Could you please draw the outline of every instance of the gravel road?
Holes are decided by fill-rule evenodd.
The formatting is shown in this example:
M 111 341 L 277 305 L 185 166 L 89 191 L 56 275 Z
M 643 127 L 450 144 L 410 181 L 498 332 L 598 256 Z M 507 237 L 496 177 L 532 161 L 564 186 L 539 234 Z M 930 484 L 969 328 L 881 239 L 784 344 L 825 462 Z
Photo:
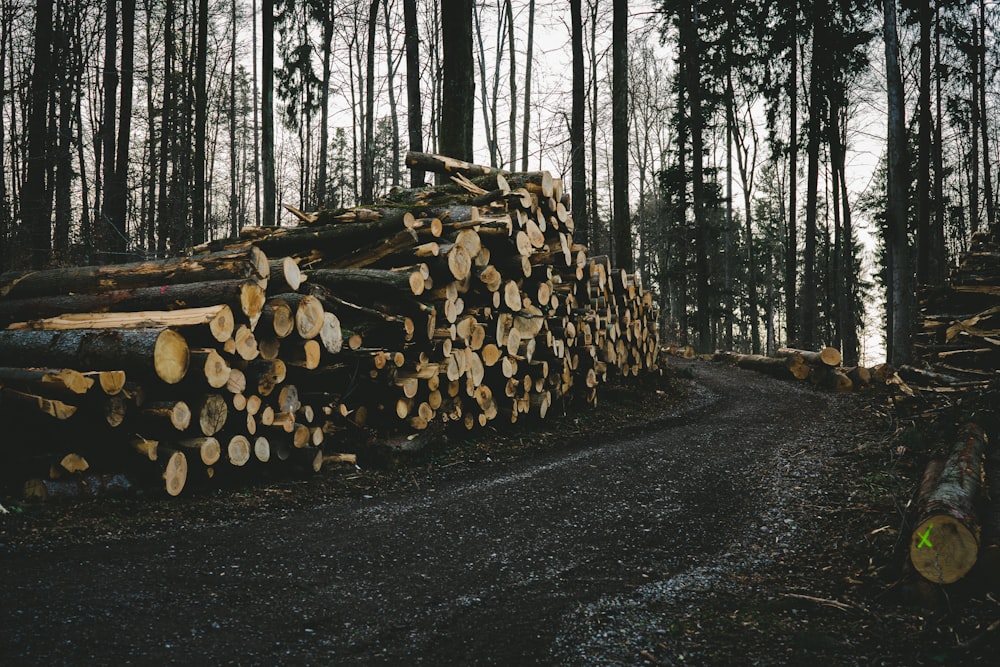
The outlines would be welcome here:
M 818 430 L 835 399 L 807 389 L 719 365 L 696 365 L 689 400 L 637 433 L 606 441 L 582 441 L 574 448 L 487 463 L 383 495 L 327 501 L 313 507 L 248 514 L 238 509 L 212 522 L 189 522 L 182 514 L 149 534 L 95 536 L 83 543 L 19 544 L 0 541 L 0 663 L 7 665 L 144 663 L 209 664 L 584 664 L 643 663 L 643 649 L 665 632 L 663 615 L 651 612 L 669 600 L 697 606 L 702 592 L 725 586 L 726 571 L 752 567 L 754 555 L 778 544 L 795 542 L 796 520 L 783 509 L 790 501 L 778 483 L 786 456 L 818 448 Z

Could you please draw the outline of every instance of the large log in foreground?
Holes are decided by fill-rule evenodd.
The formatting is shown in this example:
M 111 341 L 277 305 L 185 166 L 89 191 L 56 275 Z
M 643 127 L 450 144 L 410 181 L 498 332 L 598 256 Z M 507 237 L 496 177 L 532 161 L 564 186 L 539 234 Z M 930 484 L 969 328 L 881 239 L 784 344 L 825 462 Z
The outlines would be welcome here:
M 917 507 L 917 521 L 910 540 L 910 559 L 918 573 L 930 581 L 945 584 L 955 582 L 969 572 L 976 563 L 979 545 L 980 527 L 975 507 L 983 476 L 983 458 L 986 446 L 986 435 L 977 425 L 969 424 L 962 431 L 952 453 L 937 473 L 933 468 L 923 481 Z

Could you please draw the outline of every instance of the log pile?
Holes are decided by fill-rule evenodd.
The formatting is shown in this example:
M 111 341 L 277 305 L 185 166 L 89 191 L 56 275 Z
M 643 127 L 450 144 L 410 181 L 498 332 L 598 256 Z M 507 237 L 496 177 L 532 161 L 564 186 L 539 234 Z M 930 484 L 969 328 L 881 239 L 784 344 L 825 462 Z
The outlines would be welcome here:
M 573 241 L 573 223 L 560 182 L 546 172 L 509 174 L 428 154 L 408 154 L 407 163 L 451 176 L 451 185 L 395 192 L 375 206 L 308 213 L 287 206 L 299 219 L 297 227 L 245 228 L 238 238 L 208 244 L 187 257 L 117 266 L 65 269 L 0 275 L 0 413 L 24 415 L 23 428 L 0 448 L 0 458 L 18 451 L 23 459 L 48 461 L 54 478 L 84 474 L 56 462 L 73 453 L 103 474 L 140 468 L 159 476 L 169 495 L 179 494 L 191 476 L 204 480 L 269 463 L 291 461 L 315 469 L 349 448 L 345 441 L 372 427 L 413 432 L 441 423 L 467 429 L 544 417 L 557 406 L 597 404 L 599 386 L 613 375 L 635 380 L 661 376 L 655 302 L 636 276 L 613 268 L 606 256 L 593 257 Z M 43 496 L 48 485 L 35 480 L 28 486 Z
M 920 297 L 920 316 L 914 338 L 914 365 L 900 367 L 900 374 L 914 392 L 919 394 L 927 404 L 934 406 L 944 405 L 961 396 L 1000 388 L 1000 243 L 990 235 L 980 232 L 973 236 L 970 250 L 962 255 L 959 265 L 952 269 L 947 285 L 943 288 L 923 290 Z

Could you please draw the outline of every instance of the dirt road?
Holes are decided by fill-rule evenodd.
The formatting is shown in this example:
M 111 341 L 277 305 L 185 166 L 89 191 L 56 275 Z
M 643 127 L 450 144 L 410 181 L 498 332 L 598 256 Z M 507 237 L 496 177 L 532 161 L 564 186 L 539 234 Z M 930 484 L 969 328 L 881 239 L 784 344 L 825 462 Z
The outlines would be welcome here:
M 809 514 L 802 504 L 824 493 L 817 462 L 839 445 L 828 437 L 839 399 L 716 364 L 696 365 L 689 400 L 640 431 L 612 441 L 581 441 L 575 446 L 505 461 L 503 454 L 463 472 L 415 479 L 409 489 L 370 497 L 334 499 L 283 511 L 280 501 L 258 514 L 235 513 L 195 524 L 182 514 L 141 534 L 98 536 L 84 543 L 20 544 L 0 538 L 0 664 L 90 664 L 166 662 L 182 664 L 530 664 L 679 663 L 702 664 L 741 654 L 737 629 L 722 654 L 690 634 L 699 614 L 720 617 L 757 608 L 756 588 L 746 583 L 756 569 L 774 567 L 775 554 L 799 552 Z M 746 651 L 785 663 L 797 645 L 758 626 L 748 631 Z M 869 660 L 835 638 L 824 655 L 849 662 Z

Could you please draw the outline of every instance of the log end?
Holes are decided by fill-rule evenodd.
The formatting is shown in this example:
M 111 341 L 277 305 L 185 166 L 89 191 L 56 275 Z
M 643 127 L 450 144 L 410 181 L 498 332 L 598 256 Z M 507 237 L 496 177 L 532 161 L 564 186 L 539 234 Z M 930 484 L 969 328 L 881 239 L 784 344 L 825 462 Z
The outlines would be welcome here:
M 163 478 L 165 482 L 165 489 L 168 495 L 175 497 L 181 493 L 185 485 L 187 476 L 188 468 L 186 457 L 182 452 L 176 451 L 171 454 L 166 464 L 163 474 Z
M 157 374 L 166 384 L 176 384 L 187 374 L 190 358 L 190 352 L 187 344 L 183 336 L 175 331 L 167 329 L 158 334 L 154 349 L 154 367 Z
M 933 583 L 944 584 L 954 583 L 970 571 L 975 564 L 978 552 L 978 537 L 969 527 L 956 518 L 949 515 L 934 515 L 927 518 L 918 525 L 912 535 L 910 547 L 910 559 L 915 569 L 925 578 Z

